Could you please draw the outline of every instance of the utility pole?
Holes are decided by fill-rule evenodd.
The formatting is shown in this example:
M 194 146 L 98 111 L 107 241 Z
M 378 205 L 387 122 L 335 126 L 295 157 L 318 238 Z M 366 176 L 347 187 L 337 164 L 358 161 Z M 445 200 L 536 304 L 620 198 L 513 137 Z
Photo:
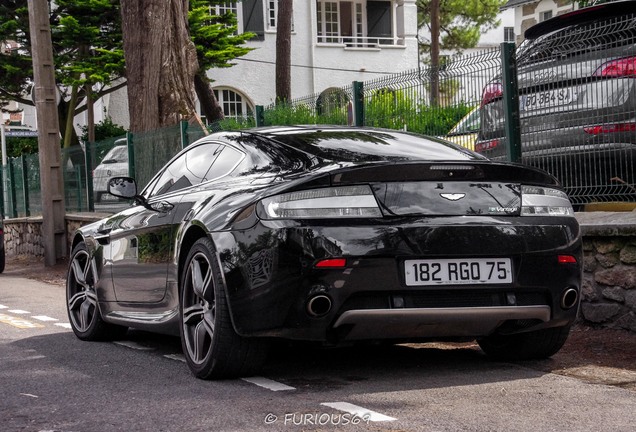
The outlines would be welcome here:
M 45 266 L 52 266 L 56 264 L 57 259 L 66 256 L 66 233 L 63 182 L 63 170 L 61 166 L 61 157 L 60 136 L 57 107 L 57 89 L 55 81 L 54 67 L 48 4 L 48 0 L 28 0 L 29 20 L 29 25 L 31 36 L 32 56 L 34 76 L 34 94 L 37 117 L 37 122 L 43 220 L 42 229 L 42 236 L 44 247 Z

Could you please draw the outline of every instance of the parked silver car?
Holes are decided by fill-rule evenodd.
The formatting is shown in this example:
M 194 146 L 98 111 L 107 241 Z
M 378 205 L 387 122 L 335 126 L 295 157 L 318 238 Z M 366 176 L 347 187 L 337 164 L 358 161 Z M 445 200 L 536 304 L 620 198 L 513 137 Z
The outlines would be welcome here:
M 574 204 L 596 201 L 636 200 L 636 73 L 636 1 L 623 1 L 598 5 L 555 17 L 532 27 L 525 32 L 526 41 L 517 49 L 522 162 L 548 171 L 561 180 Z M 484 89 L 481 112 L 481 128 L 474 150 L 493 159 L 501 159 L 506 155 L 505 123 L 501 81 L 496 79 Z
M 119 201 L 116 197 L 107 193 L 107 184 L 109 178 L 117 176 L 127 176 L 129 168 L 128 161 L 128 149 L 126 143 L 126 139 L 115 140 L 115 145 L 104 157 L 99 165 L 93 170 L 93 183 L 94 199 L 96 203 Z

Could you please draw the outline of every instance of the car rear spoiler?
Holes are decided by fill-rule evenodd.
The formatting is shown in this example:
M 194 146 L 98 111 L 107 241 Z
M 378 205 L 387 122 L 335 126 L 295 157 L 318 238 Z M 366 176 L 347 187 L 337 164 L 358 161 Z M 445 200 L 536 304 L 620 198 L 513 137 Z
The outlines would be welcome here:
M 621 1 L 601 4 L 577 10 L 561 15 L 552 18 L 537 24 L 525 31 L 524 35 L 526 39 L 532 40 L 554 31 L 559 30 L 574 25 L 615 17 L 619 18 L 636 12 L 636 1 L 629 0 L 625 1 Z

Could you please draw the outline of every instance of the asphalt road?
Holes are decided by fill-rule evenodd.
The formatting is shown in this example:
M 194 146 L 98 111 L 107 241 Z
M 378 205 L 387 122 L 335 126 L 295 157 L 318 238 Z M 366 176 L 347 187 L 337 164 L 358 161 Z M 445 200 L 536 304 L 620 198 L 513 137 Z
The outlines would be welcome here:
M 0 274 L 0 431 L 304 431 L 342 430 L 387 431 L 633 431 L 636 424 L 636 392 L 616 387 L 586 383 L 577 379 L 538 371 L 517 364 L 490 362 L 477 350 L 464 348 L 452 349 L 427 344 L 386 347 L 356 347 L 337 349 L 318 349 L 282 346 L 277 349 L 260 377 L 212 382 L 197 380 L 189 372 L 183 360 L 179 339 L 131 330 L 126 340 L 113 343 L 90 343 L 77 340 L 69 328 L 65 308 L 63 287 Z

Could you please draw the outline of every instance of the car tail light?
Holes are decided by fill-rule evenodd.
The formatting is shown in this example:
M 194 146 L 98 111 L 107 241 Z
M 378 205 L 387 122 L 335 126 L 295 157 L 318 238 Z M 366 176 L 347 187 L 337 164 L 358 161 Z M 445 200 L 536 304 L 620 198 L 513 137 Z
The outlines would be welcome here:
M 482 98 L 481 105 L 482 107 L 489 103 L 490 103 L 499 98 L 503 96 L 503 87 L 501 83 L 496 82 L 486 85 L 482 93 Z
M 257 213 L 259 217 L 266 220 L 277 219 L 339 218 L 362 218 L 381 217 L 382 215 L 375 198 L 370 187 L 366 185 L 335 187 L 308 190 L 286 193 L 263 199 Z
M 594 135 L 604 134 L 609 133 L 628 132 L 632 132 L 636 131 L 636 123 L 617 123 L 613 124 L 596 125 L 592 126 L 584 127 L 584 131 L 589 134 Z
M 636 57 L 627 57 L 629 58 L 624 58 L 607 62 L 602 65 L 594 72 L 593 76 L 610 77 L 636 77 Z
M 478 152 L 479 153 L 494 149 L 498 146 L 499 146 L 500 142 L 497 138 L 492 140 L 484 141 L 483 142 L 475 143 L 474 147 L 474 151 Z
M 521 212 L 521 216 L 570 216 L 574 214 L 573 208 L 565 192 L 552 188 L 524 185 L 521 188 L 521 203 L 522 207 Z

